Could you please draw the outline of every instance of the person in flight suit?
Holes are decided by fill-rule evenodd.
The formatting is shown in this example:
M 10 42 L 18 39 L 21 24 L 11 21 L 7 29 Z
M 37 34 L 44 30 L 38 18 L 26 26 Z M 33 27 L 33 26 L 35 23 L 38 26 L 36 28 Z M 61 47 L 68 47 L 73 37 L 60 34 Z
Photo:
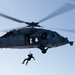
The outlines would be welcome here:
M 28 56 L 28 58 L 24 59 L 22 63 L 23 65 L 26 60 L 27 60 L 26 65 L 27 65 L 29 61 L 33 58 L 35 61 L 35 58 L 34 58 L 32 53 L 29 53 Z

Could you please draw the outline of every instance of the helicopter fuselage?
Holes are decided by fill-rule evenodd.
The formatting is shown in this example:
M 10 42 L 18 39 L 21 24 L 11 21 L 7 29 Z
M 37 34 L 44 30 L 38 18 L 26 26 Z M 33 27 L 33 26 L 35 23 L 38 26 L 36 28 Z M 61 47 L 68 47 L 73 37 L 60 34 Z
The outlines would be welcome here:
M 40 20 L 37 22 L 28 22 L 17 19 L 9 16 L 2 13 L 0 13 L 0 17 L 1 16 L 3 17 L 19 23 L 23 23 L 27 25 L 28 28 L 21 28 L 17 30 L 16 29 L 11 31 L 0 37 L 0 48 L 38 48 L 43 52 L 41 53 L 46 53 L 47 49 L 49 48 L 61 46 L 67 44 L 73 45 L 73 41 L 69 41 L 68 38 L 66 38 L 58 34 L 57 32 L 49 30 L 43 29 L 39 29 L 34 27 L 42 27 L 38 24 L 52 18 L 56 17 L 57 16 L 65 13 L 75 8 L 75 5 L 67 3 L 67 4 L 64 5 L 54 12 L 50 14 L 44 18 Z M 70 31 L 71 33 L 71 30 L 67 30 L 65 31 Z M 59 29 L 62 30 L 66 30 L 64 29 Z
M 0 48 L 19 48 L 17 49 L 26 48 L 38 48 L 43 52 L 41 53 L 46 53 L 46 50 L 49 48 L 61 46 L 67 44 L 73 45 L 73 44 L 72 40 L 71 42 L 67 39 L 69 38 L 65 38 L 57 33 L 57 32 L 49 30 L 44 29 L 32 28 L 23 28 L 25 29 L 13 30 L 11 31 L 6 33 L 6 34 L 0 37 Z

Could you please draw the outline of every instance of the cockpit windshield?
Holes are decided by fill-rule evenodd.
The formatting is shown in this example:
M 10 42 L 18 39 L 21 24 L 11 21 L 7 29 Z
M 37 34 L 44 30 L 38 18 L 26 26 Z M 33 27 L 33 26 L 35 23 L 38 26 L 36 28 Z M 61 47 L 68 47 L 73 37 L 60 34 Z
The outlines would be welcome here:
M 60 35 L 56 32 L 53 31 L 52 34 L 53 37 L 59 37 Z

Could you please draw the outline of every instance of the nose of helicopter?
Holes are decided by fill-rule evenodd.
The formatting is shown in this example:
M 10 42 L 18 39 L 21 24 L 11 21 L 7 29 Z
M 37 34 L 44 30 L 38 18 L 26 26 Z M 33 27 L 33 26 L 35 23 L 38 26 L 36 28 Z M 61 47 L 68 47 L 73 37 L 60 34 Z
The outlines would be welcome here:
M 69 41 L 68 38 L 66 38 L 62 37 L 61 43 L 62 42 L 65 44 L 70 44 L 72 46 L 74 42 L 73 41 Z

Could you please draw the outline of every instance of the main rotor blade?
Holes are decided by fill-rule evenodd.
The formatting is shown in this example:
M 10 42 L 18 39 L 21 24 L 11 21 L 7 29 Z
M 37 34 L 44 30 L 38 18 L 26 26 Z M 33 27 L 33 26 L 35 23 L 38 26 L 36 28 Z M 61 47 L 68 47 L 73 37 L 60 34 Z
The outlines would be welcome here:
M 14 18 L 1 13 L 0 12 L 0 16 L 7 18 L 20 23 L 26 23 L 27 24 L 29 22 L 22 21 L 18 19 L 16 19 Z
M 24 27 L 20 27 L 12 28 L 8 29 L 0 30 L 2 32 L 8 32 L 16 30 L 19 30 L 27 28 L 27 26 L 22 26 Z
M 75 30 L 68 29 L 58 28 L 50 28 L 52 29 L 64 31 L 68 32 L 75 33 Z
M 40 23 L 47 20 L 57 16 L 67 12 L 75 8 L 75 5 L 69 4 L 68 3 L 66 4 L 51 14 L 39 21 L 38 23 Z

